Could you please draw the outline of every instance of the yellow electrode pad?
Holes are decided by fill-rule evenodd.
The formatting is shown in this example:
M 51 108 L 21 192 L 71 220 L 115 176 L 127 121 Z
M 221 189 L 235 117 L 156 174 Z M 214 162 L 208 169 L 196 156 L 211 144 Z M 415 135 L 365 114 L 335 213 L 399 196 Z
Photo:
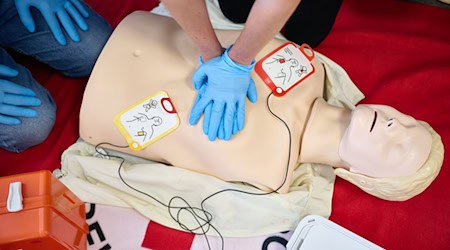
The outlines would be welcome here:
M 140 101 L 121 112 L 114 117 L 114 123 L 126 140 L 132 150 L 138 151 L 146 147 L 167 135 L 179 126 L 179 118 L 173 105 L 167 93 L 163 91 L 157 93 Z
M 307 44 L 303 44 L 299 47 L 295 44 L 291 42 L 287 42 L 273 51 L 257 62 L 255 66 L 255 72 L 259 75 L 266 85 L 270 88 L 274 95 L 280 97 L 286 94 L 290 90 L 296 86 L 315 72 L 315 68 L 311 62 L 314 57 L 314 51 Z

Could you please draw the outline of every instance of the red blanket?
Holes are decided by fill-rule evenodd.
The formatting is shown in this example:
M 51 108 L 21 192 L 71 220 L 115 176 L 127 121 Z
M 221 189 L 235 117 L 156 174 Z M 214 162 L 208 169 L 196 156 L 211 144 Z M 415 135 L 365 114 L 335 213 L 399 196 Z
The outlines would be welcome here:
M 360 1 L 356 0 L 345 0 L 331 33 L 316 50 L 326 55 L 342 66 L 365 95 L 364 103 L 377 103 L 390 105 L 403 112 L 430 123 L 442 137 L 445 147 L 450 141 L 450 116 L 447 112 L 450 108 L 450 34 L 450 10 L 397 0 Z M 342 179 L 336 180 L 331 220 L 387 249 L 448 249 L 450 245 L 450 199 L 448 193 L 450 189 L 450 161 L 446 158 L 440 174 L 432 185 L 423 193 L 409 201 L 401 202 L 391 202 L 378 199 L 367 194 Z M 78 114 L 84 89 L 87 79 L 69 79 L 29 58 L 19 57 L 18 62 L 28 66 L 36 79 L 49 89 L 58 106 L 56 124 L 48 139 L 42 144 L 19 154 L 0 151 L 0 176 L 45 169 L 52 170 L 60 167 L 60 157 L 62 152 L 78 138 Z M 89 0 L 88 3 L 115 26 L 128 14 L 135 10 L 149 10 L 158 4 L 156 0 L 135 0 L 111 1 Z M 175 230 L 172 237 L 178 237 Z

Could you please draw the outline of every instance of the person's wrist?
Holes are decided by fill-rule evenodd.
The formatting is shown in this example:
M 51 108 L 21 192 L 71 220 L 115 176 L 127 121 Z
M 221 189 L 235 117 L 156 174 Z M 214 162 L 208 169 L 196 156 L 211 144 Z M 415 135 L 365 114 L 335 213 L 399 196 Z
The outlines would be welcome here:
M 239 64 L 244 65 L 250 65 L 253 63 L 254 59 L 254 57 L 246 54 L 241 51 L 235 47 L 231 46 L 230 47 L 228 50 L 228 55 L 230 59 Z
M 230 52 L 233 46 L 232 44 L 229 48 L 227 48 L 223 55 L 223 60 L 230 66 L 234 68 L 236 68 L 243 71 L 249 72 L 253 69 L 255 64 L 255 60 L 254 59 L 250 60 L 250 62 L 244 64 L 236 61 L 230 56 Z
M 211 59 L 222 55 L 223 54 L 225 49 L 221 47 L 212 48 L 208 47 L 204 48 L 200 48 L 200 54 L 203 61 L 204 62 L 205 62 Z

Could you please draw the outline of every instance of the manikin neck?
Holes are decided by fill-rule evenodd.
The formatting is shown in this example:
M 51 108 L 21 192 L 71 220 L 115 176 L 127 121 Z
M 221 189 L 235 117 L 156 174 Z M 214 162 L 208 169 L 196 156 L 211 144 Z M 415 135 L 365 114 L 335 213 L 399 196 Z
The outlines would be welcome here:
M 320 163 L 330 165 L 334 167 L 346 167 L 339 155 L 339 145 L 351 118 L 351 110 L 344 108 L 333 106 L 325 102 L 324 98 L 318 98 L 314 102 L 310 117 L 307 123 L 301 145 L 300 162 L 305 163 Z

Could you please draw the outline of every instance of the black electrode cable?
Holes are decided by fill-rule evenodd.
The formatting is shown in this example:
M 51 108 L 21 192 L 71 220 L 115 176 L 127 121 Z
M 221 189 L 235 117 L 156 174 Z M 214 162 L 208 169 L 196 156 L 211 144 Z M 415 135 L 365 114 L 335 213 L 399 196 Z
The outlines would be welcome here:
M 217 191 L 203 199 L 200 205 L 201 208 L 193 207 L 183 198 L 179 196 L 175 196 L 171 198 L 168 204 L 162 202 L 151 195 L 133 187 L 126 182 L 122 176 L 121 170 L 125 161 L 123 157 L 103 153 L 98 150 L 99 145 L 108 145 L 112 147 L 123 148 L 127 148 L 130 146 L 120 146 L 105 142 L 100 143 L 95 146 L 95 151 L 101 155 L 118 159 L 121 161 L 118 170 L 119 177 L 123 183 L 131 189 L 152 199 L 161 205 L 167 208 L 169 214 L 175 222 L 177 222 L 181 229 L 197 235 L 204 235 L 209 249 L 211 250 L 211 247 L 208 238 L 206 234 L 211 228 L 214 229 L 221 239 L 222 246 L 222 250 L 224 249 L 224 239 L 219 230 L 212 225 L 213 215 L 204 208 L 204 203 L 209 199 L 223 192 L 234 192 L 257 196 L 264 195 L 268 195 L 276 192 L 283 187 L 287 179 L 291 154 L 291 149 L 292 139 L 289 127 L 284 120 L 283 120 L 272 111 L 269 104 L 269 99 L 274 93 L 270 93 L 266 99 L 266 105 L 270 113 L 280 121 L 282 122 L 288 131 L 289 137 L 287 165 L 283 180 L 280 186 L 276 189 L 269 192 L 256 193 L 230 188 Z M 190 228 L 181 222 L 180 217 L 181 212 L 186 212 L 190 213 L 199 226 L 195 228 Z M 170 205 L 176 200 L 180 200 L 186 204 L 186 206 L 174 206 Z M 178 209 L 175 217 L 171 209 Z M 200 229 L 203 233 L 196 233 Z M 200 214 L 203 213 L 203 216 Z

